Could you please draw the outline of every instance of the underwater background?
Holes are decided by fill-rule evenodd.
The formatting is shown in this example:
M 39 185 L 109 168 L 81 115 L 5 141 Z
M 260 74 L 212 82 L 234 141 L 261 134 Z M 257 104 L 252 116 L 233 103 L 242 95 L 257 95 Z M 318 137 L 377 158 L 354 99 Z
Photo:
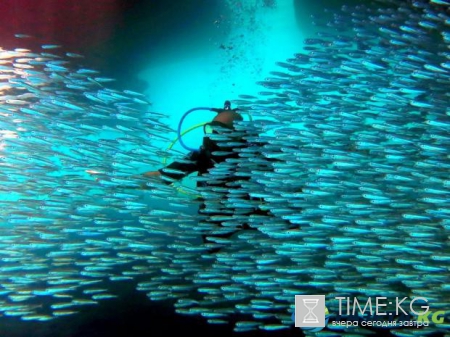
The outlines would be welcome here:
M 164 336 L 172 334 L 194 334 L 198 336 L 446 336 L 450 335 L 449 238 L 450 219 L 449 130 L 450 13 L 448 1 L 428 1 L 190 0 L 186 1 L 102 0 L 95 1 L 5 0 L 0 3 L 0 180 L 0 336 Z M 443 312 L 444 319 L 427 327 L 395 329 L 353 327 L 312 331 L 293 327 L 294 298 L 296 294 L 323 294 L 330 298 L 341 296 L 427 297 L 432 310 Z M 216 115 L 207 108 L 221 108 L 226 99 L 245 116 L 235 132 L 254 144 L 250 149 L 237 149 L 241 159 L 219 166 L 204 178 L 217 184 L 230 175 L 250 178 L 226 190 L 214 186 L 195 190 L 195 174 L 170 186 L 158 180 L 142 177 L 142 173 L 160 168 L 186 154 L 176 132 L 181 118 L 190 108 L 205 108 L 185 116 L 183 127 L 183 142 L 193 148 L 201 146 L 204 124 Z M 201 235 L 232 233 L 244 222 L 254 229 L 206 245 Z M 200 216 L 197 211 L 199 195 L 206 199 L 206 209 L 222 215 Z M 271 213 L 257 216 L 250 211 L 256 206 Z M 331 314 L 336 313 L 338 304 L 326 303 Z M 224 225 L 219 231 L 215 223 L 219 220 Z

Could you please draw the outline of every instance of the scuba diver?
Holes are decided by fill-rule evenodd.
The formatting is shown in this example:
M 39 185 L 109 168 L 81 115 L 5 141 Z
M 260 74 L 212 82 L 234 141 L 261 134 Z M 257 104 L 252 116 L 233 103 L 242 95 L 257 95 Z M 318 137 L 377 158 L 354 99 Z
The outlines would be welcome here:
M 205 134 L 202 145 L 198 150 L 187 147 L 182 141 L 180 134 L 181 127 L 178 128 L 181 145 L 191 151 L 183 160 L 174 162 L 156 171 L 149 171 L 142 175 L 149 177 L 160 177 L 168 184 L 181 179 L 194 172 L 198 172 L 198 176 L 202 176 L 217 165 L 231 158 L 239 158 L 239 151 L 234 151 L 237 148 L 249 146 L 248 142 L 242 138 L 236 135 L 236 131 L 234 127 L 234 122 L 243 120 L 242 114 L 238 113 L 238 109 L 231 109 L 231 103 L 226 100 L 223 109 L 211 108 L 208 110 L 218 112 L 211 122 L 205 124 L 204 127 Z M 215 180 L 211 182 L 214 187 L 223 187 L 227 190 L 235 188 L 239 188 L 237 181 L 249 180 L 249 177 L 235 176 L 232 171 L 224 178 Z M 216 212 L 207 211 L 207 206 L 204 200 L 200 198 L 201 203 L 198 212 L 207 216 L 208 222 L 215 224 L 219 227 L 223 227 L 220 221 L 216 221 L 211 218 L 213 216 L 221 216 L 233 214 L 233 210 L 228 209 L 214 211 Z M 214 238 L 228 238 L 243 229 L 254 229 L 244 223 L 225 233 L 202 235 L 204 243 L 214 243 Z M 214 137 L 209 135 L 225 135 L 226 141 L 231 142 L 233 146 L 225 146 L 216 142 Z M 268 215 L 268 212 L 255 207 L 256 208 L 251 210 L 251 214 Z M 202 180 L 197 182 L 197 187 L 205 187 L 209 185 L 208 181 Z M 191 111 L 190 109 L 180 121 L 180 127 L 184 118 Z M 220 248 L 210 250 L 216 253 Z M 246 200 L 252 199 L 249 195 Z M 207 108 L 197 108 L 203 110 Z
M 228 158 L 238 158 L 237 151 L 227 156 L 215 156 L 213 152 L 223 150 L 231 151 L 230 147 L 226 149 L 217 145 L 218 144 L 207 136 L 203 138 L 203 144 L 199 150 L 184 147 L 191 151 L 182 162 L 175 162 L 161 169 L 144 173 L 144 175 L 149 177 L 156 176 L 162 176 L 163 179 L 167 177 L 170 179 L 179 180 L 196 171 L 201 175 L 205 174 L 206 172 L 217 164 L 224 161 Z M 243 117 L 237 112 L 237 108 L 231 110 L 231 103 L 225 100 L 224 109 L 212 108 L 210 110 L 218 113 L 212 121 L 204 125 L 205 134 L 212 133 L 220 133 L 221 128 L 228 130 L 234 130 L 233 124 L 235 120 L 242 121 Z M 174 170 L 182 172 L 174 174 Z M 180 138 L 181 145 L 185 145 L 184 144 Z M 244 144 L 244 140 L 240 141 Z M 202 185 L 197 183 L 197 186 Z

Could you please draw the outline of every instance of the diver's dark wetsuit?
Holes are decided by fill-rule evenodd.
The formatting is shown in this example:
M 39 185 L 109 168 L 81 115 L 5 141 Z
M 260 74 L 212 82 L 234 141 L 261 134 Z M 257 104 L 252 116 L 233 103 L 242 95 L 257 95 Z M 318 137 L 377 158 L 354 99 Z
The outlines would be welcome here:
M 159 172 L 164 176 L 177 180 L 179 180 L 192 173 L 198 171 L 198 175 L 200 176 L 208 172 L 210 168 L 214 167 L 215 163 L 219 163 L 225 160 L 228 156 L 215 157 L 209 154 L 211 152 L 202 148 L 198 151 L 189 153 L 184 159 L 183 162 L 174 162 L 164 168 L 160 169 Z M 172 169 L 182 171 L 184 172 L 184 174 L 180 173 L 166 172 L 163 170 L 167 169 Z M 197 183 L 197 186 L 202 186 L 202 183 Z
M 243 145 L 236 146 L 236 141 L 235 139 L 233 148 L 228 147 L 218 146 L 215 141 L 211 141 L 207 136 L 203 140 L 203 145 L 199 151 L 189 153 L 182 162 L 174 162 L 158 171 L 163 175 L 172 179 L 179 180 L 192 173 L 197 171 L 199 176 L 206 174 L 208 170 L 225 161 L 232 158 L 236 159 L 239 158 L 239 152 L 235 149 L 250 146 L 247 142 L 239 138 L 237 142 Z M 239 188 L 238 181 L 242 181 L 249 180 L 250 177 L 236 176 L 231 171 L 228 176 L 224 179 L 210 183 L 202 181 L 197 182 L 197 187 L 213 186 L 214 187 L 224 187 L 227 189 Z M 209 216 L 220 215 L 232 215 L 234 210 L 225 210 L 221 213 L 202 212 L 206 207 L 204 200 L 200 199 L 202 202 L 199 208 L 199 213 Z M 213 237 L 228 238 L 237 231 L 231 231 L 230 233 L 222 234 L 212 234 L 207 236 Z M 252 214 L 267 215 L 268 212 L 256 208 L 250 212 Z M 227 155 L 214 155 L 214 151 L 229 152 Z M 251 229 L 245 222 L 237 228 L 247 229 Z M 184 172 L 183 173 L 165 172 L 165 168 Z M 216 221 L 208 220 L 209 223 L 214 223 L 221 227 L 220 221 Z M 252 199 L 248 194 L 244 199 L 248 200 Z M 203 235 L 203 241 L 207 243 L 206 235 Z

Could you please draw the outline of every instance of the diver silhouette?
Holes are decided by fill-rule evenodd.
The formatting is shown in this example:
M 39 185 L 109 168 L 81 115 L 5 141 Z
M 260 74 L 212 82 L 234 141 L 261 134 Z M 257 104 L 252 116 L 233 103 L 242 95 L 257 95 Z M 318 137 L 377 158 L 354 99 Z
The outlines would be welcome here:
M 151 177 L 159 176 L 169 184 L 182 179 L 193 172 L 198 172 L 198 176 L 203 176 L 211 169 L 224 162 L 230 159 L 235 159 L 239 158 L 239 153 L 236 148 L 246 147 L 250 144 L 242 138 L 232 134 L 235 131 L 234 122 L 243 120 L 242 114 L 238 113 L 238 109 L 232 109 L 229 101 L 225 101 L 224 108 L 214 108 L 208 109 L 218 113 L 211 122 L 205 124 L 204 127 L 205 134 L 202 145 L 199 150 L 193 150 L 180 161 L 176 161 L 156 171 L 151 171 L 144 173 L 144 176 Z M 222 228 L 221 221 L 212 220 L 213 216 L 228 215 L 233 214 L 233 210 L 220 211 L 216 212 L 206 211 L 207 205 L 203 199 L 200 199 L 201 203 L 198 210 L 199 214 L 205 214 L 209 223 L 215 224 Z M 252 229 L 247 223 L 243 223 L 227 233 L 203 235 L 203 243 L 214 242 L 214 238 L 227 238 L 243 229 Z M 213 186 L 228 189 L 239 188 L 228 184 L 241 180 L 245 180 L 249 177 L 235 176 L 230 171 L 227 177 L 219 182 L 214 181 Z M 225 146 L 219 143 L 208 135 L 222 135 L 220 134 L 228 135 L 232 140 L 233 146 Z M 269 215 L 267 211 L 256 208 L 251 211 L 252 214 Z M 208 186 L 210 182 L 203 180 L 197 182 L 197 187 L 204 187 Z M 250 195 L 245 198 L 250 201 Z

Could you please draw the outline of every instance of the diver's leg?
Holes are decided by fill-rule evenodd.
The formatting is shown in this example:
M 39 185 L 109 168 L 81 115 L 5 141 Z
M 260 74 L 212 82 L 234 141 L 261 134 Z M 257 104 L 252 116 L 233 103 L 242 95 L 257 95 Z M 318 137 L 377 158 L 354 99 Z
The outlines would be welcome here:
M 203 201 L 199 207 L 198 213 L 203 216 L 206 216 L 206 221 L 210 224 L 214 225 L 218 229 L 217 232 L 212 231 L 209 233 L 202 234 L 202 240 L 204 244 L 208 244 L 214 246 L 209 249 L 209 253 L 216 253 L 220 251 L 226 245 L 219 242 L 221 240 L 214 240 L 217 239 L 227 239 L 231 237 L 231 236 L 236 233 L 240 230 L 233 230 L 227 231 L 226 226 L 222 225 L 222 221 L 212 219 L 212 216 L 219 216 L 230 215 L 223 213 L 219 212 L 213 213 L 209 212 L 205 212 L 206 205 Z M 221 227 L 225 231 L 221 234 L 220 232 Z

